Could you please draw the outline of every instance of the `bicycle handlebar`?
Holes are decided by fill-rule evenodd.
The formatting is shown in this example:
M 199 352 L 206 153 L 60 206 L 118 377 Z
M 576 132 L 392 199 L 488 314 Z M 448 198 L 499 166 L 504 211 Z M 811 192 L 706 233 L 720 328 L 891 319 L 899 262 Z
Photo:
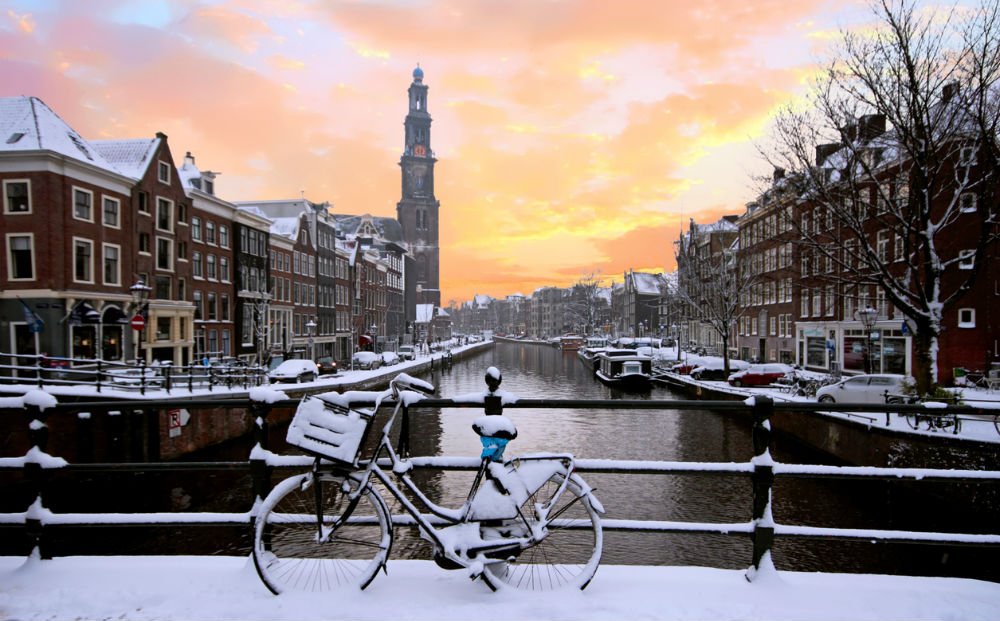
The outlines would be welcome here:
M 412 390 L 427 395 L 432 395 L 436 389 L 433 385 L 425 381 L 411 376 L 405 373 L 400 373 L 389 382 L 394 396 L 398 396 L 399 390 Z

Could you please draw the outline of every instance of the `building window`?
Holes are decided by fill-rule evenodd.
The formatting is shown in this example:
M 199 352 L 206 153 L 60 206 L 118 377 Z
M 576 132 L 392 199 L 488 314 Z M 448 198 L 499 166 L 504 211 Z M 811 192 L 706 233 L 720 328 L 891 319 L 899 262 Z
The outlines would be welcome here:
M 74 205 L 74 218 L 90 222 L 93 222 L 93 215 L 92 211 L 93 199 L 93 194 L 89 191 L 76 188 L 73 189 Z
M 222 293 L 224 294 L 220 294 L 220 319 L 223 321 L 230 321 L 231 316 L 230 309 L 230 298 L 228 294 Z
M 34 280 L 33 239 L 33 234 L 7 234 L 8 262 L 8 280 Z
M 88 283 L 93 283 L 93 241 L 75 238 L 73 239 L 74 246 L 74 281 Z
M 182 241 L 177 241 L 177 259 L 182 261 L 186 260 L 187 256 L 186 250 L 187 250 L 186 242 Z
M 217 297 L 215 292 L 207 292 L 207 320 L 213 321 L 217 320 Z
M 193 292 L 194 314 L 194 320 L 201 320 L 203 317 L 203 299 L 202 292 L 197 290 Z
M 157 213 L 156 226 L 160 231 L 173 232 L 173 202 L 167 199 L 161 198 L 157 198 Z
M 150 254 L 150 237 L 148 233 L 140 233 L 138 237 L 138 251 L 143 254 Z
M 156 326 L 155 341 L 167 341 L 171 340 L 171 329 L 172 317 L 157 317 Z
M 219 245 L 225 248 L 229 248 L 229 231 L 228 227 L 224 225 L 219 225 Z
M 202 256 L 201 252 L 194 251 L 192 255 L 192 276 L 196 278 L 203 278 L 202 267 Z
M 148 213 L 148 195 L 145 191 L 140 191 L 137 196 L 138 202 L 138 211 L 144 213 Z
M 156 263 L 157 269 L 171 271 L 173 270 L 173 240 L 162 237 L 157 237 L 157 252 Z
M 205 242 L 209 244 L 216 244 L 216 230 L 215 223 L 211 221 L 205 221 Z
M 888 230 L 882 230 L 877 232 L 877 254 L 879 259 L 883 264 L 888 262 L 889 232 Z
M 216 256 L 213 254 L 206 254 L 206 276 L 208 279 L 215 280 L 217 279 L 216 264 Z
M 230 274 L 229 259 L 226 257 L 220 257 L 219 262 L 219 276 L 221 281 L 226 282 L 230 282 Z
M 222 352 L 221 352 L 223 356 L 229 356 L 231 353 L 231 336 L 229 330 L 222 330 L 221 335 L 221 342 Z
M 27 180 L 3 180 L 3 187 L 5 200 L 4 205 L 5 213 L 16 214 L 26 214 L 31 213 L 30 192 L 30 182 Z
M 975 309 L 971 308 L 963 308 L 958 310 L 958 327 L 963 328 L 975 328 Z
M 967 192 L 960 195 L 960 212 L 966 213 L 975 212 L 977 208 L 977 197 L 975 193 Z
M 120 203 L 118 199 L 104 196 L 103 199 L 103 225 L 114 228 L 120 228 Z
M 167 162 L 159 161 L 158 164 L 158 180 L 163 183 L 170 184 L 170 166 Z
M 162 275 L 157 275 L 155 278 L 155 285 L 153 297 L 156 299 L 171 299 L 171 290 L 172 280 L 170 276 Z
M 117 285 L 121 284 L 120 271 L 120 248 L 116 245 L 104 244 L 102 249 L 103 251 L 103 281 L 105 285 Z
M 967 146 L 961 148 L 960 155 L 960 164 L 964 166 L 971 166 L 975 164 L 977 149 L 975 146 Z
M 198 241 L 202 241 L 202 223 L 201 218 L 197 217 L 192 217 L 191 222 L 191 236 L 193 240 Z

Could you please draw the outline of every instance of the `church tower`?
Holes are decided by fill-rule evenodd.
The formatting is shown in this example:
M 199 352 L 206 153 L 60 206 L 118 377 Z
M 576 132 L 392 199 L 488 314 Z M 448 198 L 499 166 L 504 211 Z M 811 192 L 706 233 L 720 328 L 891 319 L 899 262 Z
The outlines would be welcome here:
M 417 288 L 416 303 L 441 305 L 441 297 L 439 279 L 439 203 L 434 194 L 434 165 L 436 161 L 431 147 L 430 134 L 431 118 L 427 110 L 427 86 L 423 84 L 423 72 L 418 66 L 412 73 L 413 80 L 408 90 L 409 110 L 404 122 L 405 135 L 404 150 L 399 163 L 402 177 L 402 198 L 397 204 L 397 219 L 402 229 L 403 240 L 407 243 L 414 257 L 415 280 Z

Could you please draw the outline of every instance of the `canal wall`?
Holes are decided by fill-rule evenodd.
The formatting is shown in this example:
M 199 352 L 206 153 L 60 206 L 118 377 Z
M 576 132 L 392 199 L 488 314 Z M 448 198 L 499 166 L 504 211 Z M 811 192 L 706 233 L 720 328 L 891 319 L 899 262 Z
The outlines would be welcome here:
M 778 437 L 824 454 L 833 461 L 848 465 L 862 466 L 1000 470 L 1000 453 L 998 444 L 954 436 L 946 432 L 931 435 L 917 434 L 885 427 L 885 415 L 880 413 L 862 413 L 846 416 L 836 416 L 821 412 L 795 410 L 775 412 L 771 420 L 772 429 Z M 664 374 L 659 380 L 692 399 L 743 401 L 749 396 L 672 374 Z M 729 415 L 749 417 L 749 413 L 725 412 Z
M 174 390 L 168 395 L 161 391 L 148 390 L 144 396 L 117 397 L 107 394 L 56 395 L 60 403 L 75 403 L 80 411 L 64 414 L 58 413 L 47 416 L 48 453 L 75 462 L 140 462 L 177 459 L 249 434 L 254 430 L 254 420 L 247 409 L 230 407 L 187 409 L 182 406 L 187 398 L 210 399 L 248 399 L 248 390 L 221 390 L 217 388 L 210 394 L 189 394 L 185 389 Z M 476 355 L 493 347 L 492 341 L 454 348 L 450 352 L 435 352 L 429 356 L 362 373 L 363 377 L 352 381 L 350 372 L 343 372 L 340 377 L 304 384 L 275 384 L 269 386 L 293 399 L 326 392 L 373 391 L 387 388 L 391 379 L 401 372 L 420 375 Z M 31 447 L 28 435 L 28 420 L 5 409 L 0 420 L 0 434 L 5 448 L 3 458 L 24 455 Z M 274 407 L 268 415 L 268 423 L 281 423 L 291 419 L 295 409 Z M 120 410 L 87 412 L 87 403 L 96 402 L 121 402 Z M 144 407 L 144 400 L 178 399 L 177 408 Z

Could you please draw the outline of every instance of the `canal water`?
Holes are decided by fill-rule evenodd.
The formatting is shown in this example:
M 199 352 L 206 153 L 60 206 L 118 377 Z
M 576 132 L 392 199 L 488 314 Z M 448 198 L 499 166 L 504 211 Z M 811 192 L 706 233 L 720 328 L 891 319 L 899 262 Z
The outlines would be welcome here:
M 505 414 L 515 422 L 519 436 L 507 446 L 506 457 L 535 452 L 571 453 L 578 458 L 703 462 L 748 462 L 753 453 L 748 417 L 707 411 L 619 410 L 612 408 L 595 410 L 505 408 Z M 993 497 L 974 485 L 778 479 L 773 489 L 773 517 L 778 524 L 854 528 L 996 533 L 995 506 L 964 502 L 978 494 Z M 495 347 L 424 376 L 446 398 L 485 391 L 484 373 L 494 365 L 503 374 L 502 390 L 522 398 L 579 399 L 682 399 L 680 395 L 660 386 L 645 394 L 620 393 L 601 384 L 574 354 L 543 345 L 498 343 Z M 748 477 L 584 474 L 604 506 L 607 519 L 745 523 L 751 520 L 751 491 Z M 997 549 L 777 538 L 772 556 L 778 570 L 960 576 L 1000 581 Z M 116 483 L 113 505 L 94 508 L 100 511 L 188 510 L 193 511 L 246 511 L 251 501 L 249 477 L 228 472 L 203 475 L 121 475 Z M 120 528 L 75 530 L 75 535 L 58 535 L 60 553 L 95 553 L 95 546 L 114 554 L 249 554 L 250 540 L 245 528 L 199 527 L 160 529 Z M 603 562 L 615 564 L 680 565 L 744 568 L 750 564 L 752 549 L 747 536 L 606 532 Z M 481 409 L 411 409 L 412 455 L 479 456 L 480 444 L 470 425 Z M 460 506 L 467 493 L 474 473 L 421 471 L 414 476 L 431 498 L 447 506 Z M 793 463 L 829 463 L 824 457 L 779 436 L 775 438 L 771 455 L 778 461 Z M 393 558 L 429 558 L 429 547 L 412 534 L 400 533 L 393 548 Z M 191 460 L 246 459 L 250 439 L 242 439 Z M 272 429 L 272 448 L 277 452 L 295 452 L 283 445 L 284 427 Z M 159 509 L 150 509 L 143 498 L 156 495 Z

